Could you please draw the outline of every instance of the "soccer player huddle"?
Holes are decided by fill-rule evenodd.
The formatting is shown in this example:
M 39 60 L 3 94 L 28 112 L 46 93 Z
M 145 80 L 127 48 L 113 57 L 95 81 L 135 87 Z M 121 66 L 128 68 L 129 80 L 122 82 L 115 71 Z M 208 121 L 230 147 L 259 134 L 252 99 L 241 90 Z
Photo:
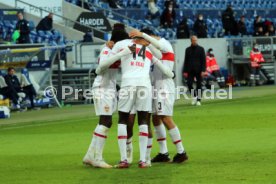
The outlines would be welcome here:
M 136 113 L 138 117 L 139 135 L 139 147 L 140 157 L 138 165 L 141 169 L 151 167 L 151 162 L 170 162 L 166 139 L 166 127 L 173 142 L 175 144 L 177 152 L 172 161 L 174 163 L 181 163 L 189 159 L 183 147 L 179 130 L 173 120 L 173 109 L 175 98 L 175 85 L 173 80 L 174 76 L 173 68 L 175 60 L 174 52 L 172 46 L 169 41 L 154 34 L 150 29 L 136 30 L 132 31 L 128 34 L 123 28 L 114 28 L 110 41 L 106 43 L 99 56 L 99 65 L 96 70 L 97 76 L 92 86 L 93 98 L 96 114 L 99 118 L 99 123 L 95 129 L 91 143 L 86 154 L 83 159 L 84 164 L 102 168 L 113 168 L 103 160 L 103 151 L 108 132 L 112 125 L 112 115 L 118 107 L 119 117 L 117 130 L 118 134 L 118 142 L 121 160 L 115 168 L 128 168 L 133 160 L 133 150 L 132 141 L 133 127 Z M 159 144 L 159 153 L 152 159 L 150 158 L 153 139 L 151 128 L 151 122 L 153 123 L 155 135 Z M 121 82 L 120 89 L 116 96 L 116 76 L 119 68 L 121 68 Z

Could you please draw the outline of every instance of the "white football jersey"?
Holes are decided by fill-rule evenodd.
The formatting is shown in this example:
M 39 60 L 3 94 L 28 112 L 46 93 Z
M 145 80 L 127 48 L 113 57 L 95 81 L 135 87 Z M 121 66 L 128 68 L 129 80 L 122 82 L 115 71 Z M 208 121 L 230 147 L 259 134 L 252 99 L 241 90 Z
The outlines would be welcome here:
M 140 86 L 151 87 L 150 78 L 149 74 L 152 58 L 153 56 L 151 52 L 147 47 L 137 44 L 136 45 L 136 54 L 131 54 L 124 56 L 121 58 L 121 62 L 122 80 L 121 87 L 132 86 Z M 112 50 L 112 54 L 115 54 L 119 52 L 125 48 L 134 44 L 134 40 L 128 39 L 116 43 L 113 48 Z
M 169 93 L 174 93 L 175 91 L 175 86 L 174 82 L 172 78 L 169 78 L 161 72 L 155 65 L 152 74 L 153 82 L 155 89 L 160 90 L 162 90 L 161 89 L 166 91 Z M 159 41 L 160 45 L 162 45 L 161 51 L 162 53 L 162 57 L 161 62 L 162 60 L 163 65 L 165 65 L 173 71 L 175 59 L 175 55 L 171 44 L 170 42 L 163 38 L 162 37 Z
M 116 89 L 116 78 L 118 69 L 120 65 L 120 61 L 117 61 L 112 65 L 103 73 L 97 76 L 94 81 L 92 89 L 97 87 L 111 89 Z M 101 52 L 99 56 L 98 61 L 99 63 L 105 60 L 109 57 L 111 53 L 111 49 L 106 46 L 101 50 Z

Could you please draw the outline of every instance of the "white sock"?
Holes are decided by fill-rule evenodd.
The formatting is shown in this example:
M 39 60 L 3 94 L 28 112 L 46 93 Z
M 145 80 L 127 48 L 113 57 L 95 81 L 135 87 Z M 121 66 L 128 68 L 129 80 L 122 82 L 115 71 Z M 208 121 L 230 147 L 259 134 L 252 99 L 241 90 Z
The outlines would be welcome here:
M 146 160 L 147 145 L 148 141 L 148 126 L 146 125 L 140 125 L 139 128 L 139 140 L 140 156 L 140 161 L 141 161 L 145 162 Z
M 147 149 L 146 156 L 146 160 L 151 160 L 151 152 L 153 139 L 152 138 L 148 138 Z
M 160 150 L 159 152 L 163 154 L 168 153 L 166 138 L 166 130 L 164 125 L 162 124 L 161 124 L 158 126 L 153 127 L 155 128 L 155 133 L 157 137 L 157 142 L 158 140 Z
M 96 144 L 95 155 L 96 160 L 103 160 L 102 154 L 103 156 L 103 150 L 109 128 L 102 125 L 99 125 L 95 131 L 94 134 L 97 138 L 96 140 Z
M 90 156 L 89 157 L 94 159 L 94 155 L 95 157 L 94 153 L 96 144 L 96 138 L 97 138 L 94 134 L 95 131 L 99 125 L 98 123 L 93 133 L 91 143 L 90 143 L 87 153 L 85 154 Z
M 118 124 L 118 141 L 121 158 L 121 161 L 123 161 L 127 160 L 126 141 L 127 143 L 127 125 L 123 124 Z
M 173 142 L 176 146 L 177 150 L 178 153 L 182 153 L 184 152 L 184 148 L 182 144 L 181 137 L 178 127 L 176 127 L 174 128 L 170 130 L 169 129 L 169 133 Z
M 127 146 L 127 150 L 132 150 L 133 148 L 132 142 L 132 138 L 127 139 L 127 143 L 126 141 Z

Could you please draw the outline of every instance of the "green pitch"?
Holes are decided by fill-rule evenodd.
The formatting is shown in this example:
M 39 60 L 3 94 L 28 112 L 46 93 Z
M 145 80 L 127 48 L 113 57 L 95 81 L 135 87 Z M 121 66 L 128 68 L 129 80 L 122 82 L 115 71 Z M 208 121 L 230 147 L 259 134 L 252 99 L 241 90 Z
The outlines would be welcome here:
M 190 159 L 185 164 L 153 164 L 152 168 L 146 169 L 137 169 L 138 154 L 137 127 L 135 127 L 134 151 L 135 157 L 134 164 L 128 170 L 118 170 L 114 169 L 108 170 L 83 167 L 82 159 L 90 142 L 92 132 L 97 122 L 92 106 L 77 106 L 60 109 L 56 108 L 22 113 L 13 113 L 11 119 L 5 120 L 0 119 L 0 184 L 71 184 L 138 183 L 156 183 L 160 184 L 167 183 L 177 184 L 182 183 L 272 183 L 276 183 L 276 87 L 269 87 L 243 88 L 234 89 L 234 100 L 223 100 L 205 101 L 201 107 L 191 107 L 188 101 L 178 100 L 175 107 L 175 120 L 181 131 L 184 144 Z M 114 125 L 109 134 L 104 153 L 105 160 L 111 164 L 116 164 L 119 160 L 119 155 L 116 134 L 117 114 L 114 118 Z M 175 148 L 172 143 L 168 142 L 171 158 L 175 153 Z M 154 141 L 152 157 L 158 152 L 158 145 Z

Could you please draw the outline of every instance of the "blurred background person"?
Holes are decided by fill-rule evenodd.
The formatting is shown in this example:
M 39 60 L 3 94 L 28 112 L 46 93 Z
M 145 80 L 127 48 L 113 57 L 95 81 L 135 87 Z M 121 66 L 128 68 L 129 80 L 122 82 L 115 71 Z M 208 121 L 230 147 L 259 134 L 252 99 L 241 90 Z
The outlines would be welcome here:
M 254 31 L 255 33 L 259 31 L 257 30 L 261 30 L 258 28 L 262 27 L 260 28 L 264 28 L 264 24 L 262 20 L 262 17 L 261 16 L 257 16 L 254 21 L 254 25 L 253 23 L 254 27 Z
M 197 36 L 192 36 L 191 39 L 191 46 L 186 49 L 185 53 L 185 57 L 183 69 L 183 74 L 184 78 L 187 78 L 187 84 L 192 97 L 193 98 L 192 105 L 195 105 L 200 106 L 201 104 L 202 84 L 202 80 L 205 75 L 206 67 L 206 59 L 205 52 L 204 48 L 198 45 L 198 40 Z M 195 78 L 196 80 L 196 90 L 194 90 L 193 85 Z
M 234 17 L 234 13 L 231 5 L 228 5 L 225 11 L 223 12 L 222 16 L 222 20 L 223 28 L 226 36 L 227 35 L 232 35 L 234 31 L 236 22 Z
M 5 76 L 5 80 L 7 84 L 7 85 L 11 92 L 12 91 L 18 93 L 25 93 L 28 98 L 29 98 L 31 105 L 31 109 L 35 109 L 34 100 L 36 93 L 34 88 L 32 84 L 31 84 L 27 86 L 22 87 L 16 75 L 15 74 L 16 72 L 14 68 L 13 67 L 9 67 L 7 71 L 9 73 Z
M 253 36 L 257 37 L 261 36 L 265 36 L 264 35 L 263 27 L 258 27 L 258 29 L 254 32 Z
M 156 0 L 148 0 L 148 11 L 146 17 L 146 19 L 150 20 L 154 26 L 159 26 L 160 24 L 160 14 L 161 16 L 159 9 L 156 5 Z
M 156 5 L 156 0 L 148 0 L 148 11 L 149 9 L 148 18 L 150 19 L 154 19 L 160 16 L 160 13 L 158 7 Z
M 164 7 L 168 7 L 171 3 L 174 7 L 175 8 L 179 8 L 179 7 L 175 0 L 165 0 L 164 5 Z
M 219 64 L 218 66 L 217 61 L 215 57 L 214 52 L 212 48 L 209 48 L 206 54 L 206 78 L 207 78 L 206 82 L 206 87 L 210 89 L 210 81 L 213 79 L 215 79 L 217 82 L 220 88 L 226 87 L 225 86 L 225 79 L 223 75 L 221 74 Z
M 207 38 L 207 30 L 208 32 L 207 26 L 202 14 L 199 14 L 197 19 L 194 24 L 193 28 L 195 35 L 197 35 L 198 38 Z
M 173 3 L 170 2 L 168 6 L 166 7 L 165 8 L 160 18 L 160 26 L 164 28 L 171 28 L 173 27 L 176 16 L 176 13 L 174 9 Z
M 265 36 L 275 36 L 275 29 L 273 24 L 271 25 L 269 25 L 268 28 L 267 33 L 266 31 Z
M 41 30 L 42 31 L 51 31 L 53 28 L 53 13 L 49 13 L 48 15 L 41 20 L 38 24 L 36 28 L 37 31 Z
M 184 17 L 182 21 L 181 21 L 177 27 L 177 31 L 176 35 L 178 39 L 189 38 L 190 38 L 190 33 L 189 26 L 187 24 L 187 18 Z
M 255 43 L 251 52 L 250 53 L 251 70 L 250 79 L 250 86 L 260 85 L 260 75 L 261 63 L 266 61 L 264 59 L 264 58 L 262 54 L 259 50 L 258 45 Z
M 18 21 L 16 25 L 16 31 L 17 29 L 20 33 L 20 35 L 17 41 L 17 43 L 22 44 L 30 43 L 30 39 L 29 35 L 30 33 L 29 22 L 26 20 L 25 20 L 22 12 L 18 12 L 17 15 Z
M 245 22 L 245 16 L 241 16 L 241 17 L 239 21 L 237 27 L 238 25 L 238 31 L 241 36 L 246 35 L 247 35 L 247 28 Z
M 109 4 L 110 8 L 116 9 L 121 8 L 118 4 L 117 0 L 107 0 L 108 4 Z

